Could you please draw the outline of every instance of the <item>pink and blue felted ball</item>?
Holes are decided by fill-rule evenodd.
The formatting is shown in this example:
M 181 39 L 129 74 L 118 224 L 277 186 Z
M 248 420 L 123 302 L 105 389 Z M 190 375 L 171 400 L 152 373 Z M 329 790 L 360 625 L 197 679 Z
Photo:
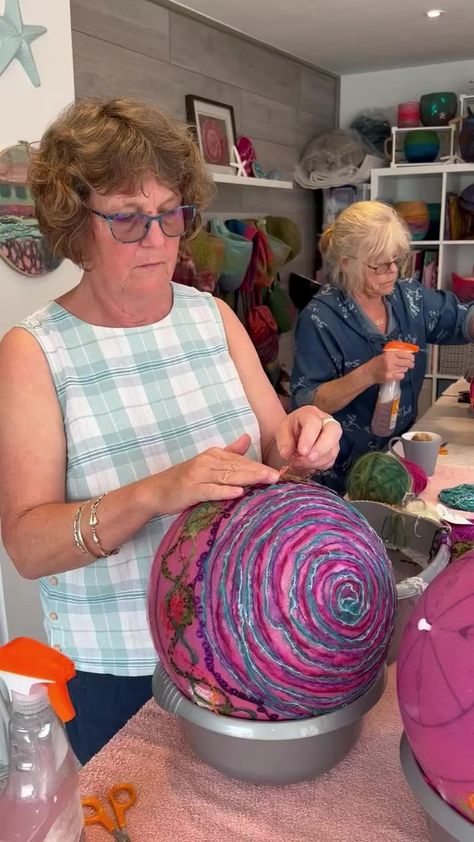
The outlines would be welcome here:
M 255 719 L 294 719 L 329 712 L 355 700 L 371 687 L 386 659 L 396 615 L 396 591 L 391 564 L 381 540 L 359 512 L 328 489 L 315 484 L 286 482 L 247 489 L 243 496 L 231 501 L 200 504 L 178 516 L 159 546 L 152 567 L 148 607 L 150 628 L 156 650 L 173 683 L 191 700 L 220 714 Z
M 414 754 L 428 781 L 448 803 L 474 822 L 474 551 L 470 551 L 447 567 L 429 586 L 417 603 L 404 632 L 399 654 L 397 679 L 399 704 L 406 735 Z

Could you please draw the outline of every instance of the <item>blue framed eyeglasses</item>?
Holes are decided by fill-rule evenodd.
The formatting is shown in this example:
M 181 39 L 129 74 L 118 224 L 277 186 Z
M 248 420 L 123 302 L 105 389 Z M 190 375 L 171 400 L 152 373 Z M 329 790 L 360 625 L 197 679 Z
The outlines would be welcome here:
M 139 212 L 105 214 L 89 207 L 90 212 L 106 220 L 111 233 L 115 240 L 122 243 L 134 243 L 139 242 L 145 238 L 154 220 L 158 223 L 164 235 L 168 237 L 180 237 L 190 231 L 196 216 L 197 208 L 196 204 L 191 204 L 164 211 L 156 215 L 151 215 Z

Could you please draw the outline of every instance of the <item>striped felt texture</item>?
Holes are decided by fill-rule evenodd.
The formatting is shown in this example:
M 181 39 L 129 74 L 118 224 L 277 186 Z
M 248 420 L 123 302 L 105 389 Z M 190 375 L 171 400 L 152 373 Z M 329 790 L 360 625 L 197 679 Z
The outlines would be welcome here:
M 274 486 L 249 489 L 241 498 L 229 502 L 202 504 L 182 514 L 171 527 L 157 551 L 152 569 L 149 597 L 149 620 L 156 649 L 173 682 L 192 700 L 221 714 L 262 719 L 292 719 L 331 711 L 358 698 L 371 685 L 385 659 L 396 615 L 396 596 L 392 567 L 381 541 L 359 512 L 328 489 L 311 483 L 280 482 Z

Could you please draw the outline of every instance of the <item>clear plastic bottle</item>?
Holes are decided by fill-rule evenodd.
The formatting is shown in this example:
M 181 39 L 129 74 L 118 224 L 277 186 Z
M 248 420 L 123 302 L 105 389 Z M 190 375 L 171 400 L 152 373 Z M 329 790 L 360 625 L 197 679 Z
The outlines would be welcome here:
M 398 415 L 401 390 L 399 381 L 392 381 L 380 385 L 376 404 L 372 418 L 371 425 L 371 430 L 374 435 L 385 437 L 390 436 L 395 429 Z M 419 346 L 401 341 L 391 341 L 384 346 L 383 352 L 388 353 L 395 351 L 408 351 L 416 354 L 419 350 Z
M 46 688 L 37 684 L 28 697 L 13 692 L 12 697 L 13 710 L 9 727 L 9 741 L 10 747 L 8 783 L 0 797 L 0 842 L 85 842 L 83 811 L 79 794 L 76 759 L 69 745 L 63 725 L 50 705 Z

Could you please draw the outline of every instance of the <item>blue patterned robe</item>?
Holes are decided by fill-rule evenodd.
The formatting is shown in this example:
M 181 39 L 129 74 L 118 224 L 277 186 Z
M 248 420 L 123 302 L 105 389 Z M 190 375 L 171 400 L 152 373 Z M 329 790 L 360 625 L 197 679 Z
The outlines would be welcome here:
M 331 285 L 325 285 L 300 314 L 296 330 L 295 360 L 291 379 L 292 397 L 292 408 L 313 404 L 314 393 L 321 384 L 342 377 L 380 353 L 388 340 L 400 340 L 419 345 L 421 351 L 415 355 L 415 366 L 401 382 L 401 398 L 396 427 L 392 435 L 400 435 L 412 426 L 417 416 L 418 400 L 427 368 L 427 344 L 463 344 L 470 341 L 468 323 L 474 315 L 474 305 L 463 305 L 452 293 L 427 289 L 414 279 L 396 282 L 393 293 L 387 297 L 389 316 L 388 334 L 382 334 L 369 322 L 353 299 Z M 390 437 L 377 437 L 371 432 L 370 427 L 379 387 L 374 385 L 359 395 L 345 407 L 333 414 L 343 427 L 340 453 L 333 470 L 317 476 L 319 480 L 340 491 L 344 490 L 346 473 L 354 459 L 368 451 L 385 449 Z

